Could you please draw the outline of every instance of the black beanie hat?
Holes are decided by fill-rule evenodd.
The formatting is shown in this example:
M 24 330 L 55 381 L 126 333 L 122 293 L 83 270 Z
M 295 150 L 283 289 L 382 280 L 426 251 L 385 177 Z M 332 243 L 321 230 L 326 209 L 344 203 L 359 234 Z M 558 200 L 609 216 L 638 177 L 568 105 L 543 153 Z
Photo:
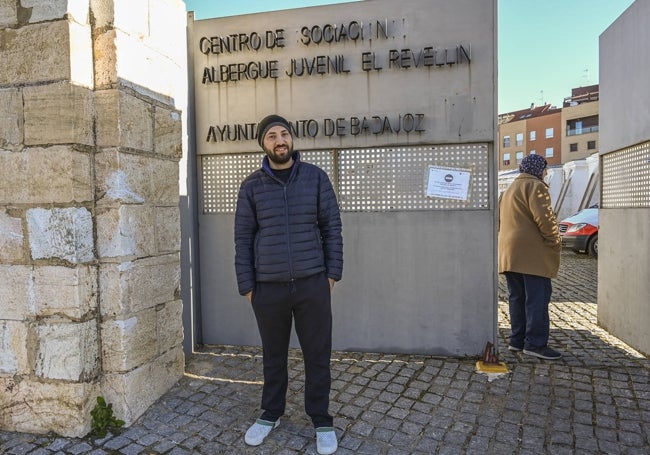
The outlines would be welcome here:
M 273 114 L 267 116 L 258 123 L 257 130 L 257 138 L 258 144 L 262 147 L 264 137 L 267 132 L 271 127 L 279 125 L 283 126 L 291 133 L 289 122 L 281 116 Z

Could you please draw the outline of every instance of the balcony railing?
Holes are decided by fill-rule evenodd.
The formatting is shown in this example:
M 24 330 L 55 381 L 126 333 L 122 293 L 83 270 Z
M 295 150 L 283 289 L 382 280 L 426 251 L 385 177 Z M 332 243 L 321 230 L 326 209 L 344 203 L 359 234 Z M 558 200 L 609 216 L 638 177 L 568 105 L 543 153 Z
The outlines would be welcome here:
M 586 134 L 590 133 L 597 132 L 599 131 L 599 127 L 600 126 L 597 125 L 589 127 L 584 127 L 577 129 L 567 129 L 567 131 L 566 135 L 568 136 L 572 136 Z

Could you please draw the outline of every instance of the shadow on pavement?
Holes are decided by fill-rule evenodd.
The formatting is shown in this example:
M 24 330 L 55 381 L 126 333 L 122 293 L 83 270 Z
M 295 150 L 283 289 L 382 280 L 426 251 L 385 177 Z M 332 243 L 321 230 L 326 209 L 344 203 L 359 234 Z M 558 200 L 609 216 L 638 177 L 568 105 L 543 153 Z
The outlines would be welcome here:
M 552 346 L 565 353 L 561 360 L 550 362 L 507 351 L 509 324 L 504 283 L 499 280 L 499 355 L 511 372 L 495 378 L 476 372 L 475 359 L 439 358 L 431 356 L 333 352 L 331 408 L 340 442 L 337 455 L 365 454 L 396 455 L 455 454 L 650 454 L 650 361 L 597 326 L 597 260 L 586 256 L 563 252 L 560 277 L 554 281 L 554 292 L 550 309 Z M 256 347 L 205 346 L 187 359 L 185 376 L 129 428 L 100 440 L 65 438 L 54 435 L 30 435 L 0 431 L 0 453 L 12 455 L 109 454 L 139 455 L 242 454 L 316 454 L 314 431 L 303 409 L 304 370 L 300 351 L 291 350 L 288 361 L 289 381 L 286 412 L 279 427 L 258 447 L 247 447 L 242 439 L 247 428 L 258 415 L 262 383 L 261 349 Z

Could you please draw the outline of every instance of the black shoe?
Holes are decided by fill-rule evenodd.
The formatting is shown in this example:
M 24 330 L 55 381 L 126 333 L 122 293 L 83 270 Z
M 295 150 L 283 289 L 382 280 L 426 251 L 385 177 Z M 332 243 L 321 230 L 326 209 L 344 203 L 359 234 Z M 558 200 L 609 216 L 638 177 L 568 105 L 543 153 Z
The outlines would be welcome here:
M 508 348 L 508 350 L 515 352 L 518 352 L 523 350 L 523 348 L 512 345 L 509 345 Z
M 556 360 L 561 358 L 562 354 L 548 347 L 544 347 L 542 348 L 535 348 L 523 349 L 524 354 L 548 360 Z

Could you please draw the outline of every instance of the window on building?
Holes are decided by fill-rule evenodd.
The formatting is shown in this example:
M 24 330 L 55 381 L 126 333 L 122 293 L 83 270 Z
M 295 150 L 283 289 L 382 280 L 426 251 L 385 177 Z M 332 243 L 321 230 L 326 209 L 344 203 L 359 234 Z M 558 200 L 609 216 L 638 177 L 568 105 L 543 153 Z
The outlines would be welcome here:
M 532 150 L 528 153 L 531 154 L 536 154 L 536 151 L 534 150 Z
M 550 148 L 546 148 L 545 152 L 545 156 L 548 158 L 550 158 L 554 156 L 554 151 L 553 147 L 548 147 Z
M 516 146 L 522 146 L 523 144 L 523 133 L 517 133 L 516 136 Z
M 529 140 L 531 141 L 535 141 L 536 139 L 536 131 L 534 130 L 529 132 Z
M 510 145 L 510 136 L 504 136 L 503 139 L 503 147 L 509 147 Z
M 597 132 L 599 131 L 599 116 L 597 115 L 581 118 L 573 119 L 566 121 L 566 135 L 568 136 L 586 134 Z
M 595 150 L 596 148 L 596 141 L 588 141 L 587 144 L 587 149 L 590 150 Z
M 552 128 L 546 128 L 545 136 L 548 140 L 548 138 L 553 138 L 554 136 L 554 128 L 550 127 Z
M 506 166 L 510 165 L 510 153 L 504 153 L 503 156 L 503 165 Z
M 524 155 L 523 151 L 521 151 L 516 153 L 516 161 L 517 163 L 521 163 L 522 159 L 523 159 Z
M 579 135 L 582 134 L 582 123 L 584 123 L 580 120 L 581 121 L 576 121 L 575 126 L 575 134 Z
M 577 152 L 578 150 L 578 144 L 576 143 L 571 143 L 570 146 L 570 152 Z

